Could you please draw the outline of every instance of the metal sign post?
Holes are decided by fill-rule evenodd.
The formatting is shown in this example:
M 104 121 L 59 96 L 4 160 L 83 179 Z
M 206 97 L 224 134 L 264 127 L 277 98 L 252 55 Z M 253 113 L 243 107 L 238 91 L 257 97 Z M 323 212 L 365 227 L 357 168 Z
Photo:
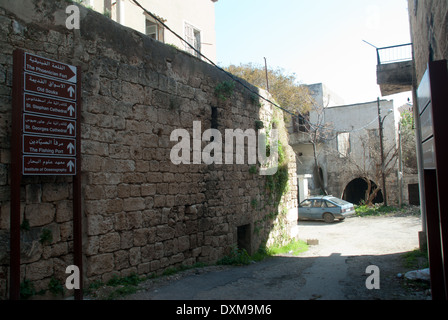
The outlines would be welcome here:
M 81 202 L 80 118 L 81 104 L 81 79 L 80 68 L 25 52 L 21 50 L 14 50 L 13 104 L 12 113 L 11 164 L 11 232 L 10 299 L 20 299 L 20 186 L 23 175 L 46 175 L 73 176 L 73 214 L 74 262 L 80 271 L 80 289 L 75 289 L 75 299 L 82 299 L 82 245 Z

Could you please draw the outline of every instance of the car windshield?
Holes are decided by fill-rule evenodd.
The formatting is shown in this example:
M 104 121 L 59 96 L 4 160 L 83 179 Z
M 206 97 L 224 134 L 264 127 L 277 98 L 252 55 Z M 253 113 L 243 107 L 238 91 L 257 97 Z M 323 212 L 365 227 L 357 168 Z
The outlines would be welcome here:
M 339 205 L 346 205 L 351 203 L 348 202 L 338 198 L 332 197 L 333 198 L 328 198 L 328 200 L 333 202 Z

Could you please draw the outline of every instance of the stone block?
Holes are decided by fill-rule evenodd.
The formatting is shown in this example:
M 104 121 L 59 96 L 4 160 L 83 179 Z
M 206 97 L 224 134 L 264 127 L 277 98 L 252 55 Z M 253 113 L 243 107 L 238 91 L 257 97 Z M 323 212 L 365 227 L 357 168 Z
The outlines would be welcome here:
M 154 184 L 142 184 L 141 187 L 141 194 L 142 196 L 146 196 L 155 195 L 156 193 L 156 185 Z
M 155 260 L 150 262 L 150 270 L 152 271 L 156 271 L 160 269 L 161 268 L 161 264 L 160 260 Z
M 183 236 L 178 238 L 178 249 L 181 253 L 182 252 L 186 251 L 190 249 L 190 237 L 188 236 Z
M 134 246 L 140 247 L 148 244 L 148 239 L 150 231 L 150 229 L 148 228 L 142 228 L 144 229 L 140 229 L 134 230 Z
M 125 250 L 120 250 L 115 252 L 114 253 L 114 270 L 120 270 L 125 269 L 130 267 L 129 260 L 129 251 Z
M 102 274 L 113 271 L 114 269 L 114 257 L 113 253 L 104 253 L 106 254 L 102 254 L 91 256 L 92 257 L 87 257 L 87 276 L 101 275 Z
M 131 266 L 136 266 L 140 264 L 141 262 L 141 248 L 137 247 L 136 247 L 129 249 L 129 262 Z M 149 270 L 148 271 L 149 273 Z
M 73 219 L 73 201 L 69 200 L 65 201 L 61 201 L 56 204 L 56 222 L 60 223 L 69 221 Z
M 156 229 L 156 238 L 158 241 L 162 241 L 170 239 L 174 238 L 175 231 L 176 230 L 166 225 L 158 225 Z
M 25 270 L 25 278 L 31 281 L 40 280 L 49 277 L 53 275 L 53 261 L 54 260 L 51 259 L 47 260 L 43 260 L 32 263 L 26 265 Z
M 26 218 L 28 219 L 30 227 L 43 226 L 49 224 L 54 221 L 55 213 L 55 208 L 53 204 L 49 203 L 42 203 L 38 204 L 30 204 L 26 206 L 25 211 Z
M 185 258 L 183 253 L 179 253 L 170 257 L 170 263 L 172 264 L 176 264 L 182 262 L 184 259 Z
M 90 235 L 97 235 L 104 234 L 109 232 L 113 229 L 114 225 L 111 217 L 104 217 L 100 215 L 88 215 L 86 221 L 87 219 L 87 234 Z
M 160 207 L 164 207 L 166 203 L 166 196 L 164 195 L 155 195 L 154 198 L 154 207 L 156 208 Z
M 124 231 L 120 233 L 120 248 L 123 249 L 128 249 L 133 247 L 134 239 L 134 232 L 132 231 Z
M 140 198 L 135 197 L 137 198 L 132 198 L 124 199 L 123 202 L 123 210 L 126 211 L 133 211 L 144 210 L 146 206 L 145 207 L 145 202 L 144 198 Z
M 120 249 L 120 236 L 119 234 L 115 232 L 116 233 L 108 233 L 104 235 L 101 235 L 99 239 L 99 252 L 112 252 Z
M 29 203 L 40 203 L 42 199 L 42 185 L 40 184 L 29 184 L 28 186 L 27 184 L 25 188 L 26 192 L 26 202 Z
M 152 261 L 155 257 L 155 252 L 154 245 L 147 245 L 145 246 L 140 248 L 142 262 L 148 262 Z

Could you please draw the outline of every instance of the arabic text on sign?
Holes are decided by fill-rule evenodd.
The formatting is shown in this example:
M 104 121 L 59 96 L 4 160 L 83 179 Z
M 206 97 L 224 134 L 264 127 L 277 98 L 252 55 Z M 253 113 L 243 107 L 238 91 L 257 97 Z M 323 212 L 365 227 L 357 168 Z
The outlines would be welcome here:
M 25 70 L 38 73 L 74 83 L 76 83 L 76 67 L 56 61 L 27 53 L 25 55 Z
M 24 76 L 25 86 L 24 85 L 25 91 L 52 96 L 65 99 L 76 100 L 76 85 L 70 83 L 66 83 L 59 81 L 50 79 L 45 77 L 32 74 L 24 72 Z

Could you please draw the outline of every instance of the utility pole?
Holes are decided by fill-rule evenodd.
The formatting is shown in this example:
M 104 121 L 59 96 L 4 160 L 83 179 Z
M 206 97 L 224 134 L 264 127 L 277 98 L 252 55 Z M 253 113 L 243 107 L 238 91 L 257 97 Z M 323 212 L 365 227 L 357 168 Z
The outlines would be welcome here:
M 266 89 L 269 93 L 269 85 L 268 76 L 267 61 L 265 56 L 264 58 L 265 62 L 265 66 L 266 82 Z
M 384 206 L 388 206 L 387 198 L 386 185 L 384 169 L 384 156 L 383 135 L 383 120 L 385 119 L 381 119 L 380 100 L 378 96 L 377 101 L 378 116 L 379 124 L 380 145 L 381 159 L 381 163 L 383 192 Z

